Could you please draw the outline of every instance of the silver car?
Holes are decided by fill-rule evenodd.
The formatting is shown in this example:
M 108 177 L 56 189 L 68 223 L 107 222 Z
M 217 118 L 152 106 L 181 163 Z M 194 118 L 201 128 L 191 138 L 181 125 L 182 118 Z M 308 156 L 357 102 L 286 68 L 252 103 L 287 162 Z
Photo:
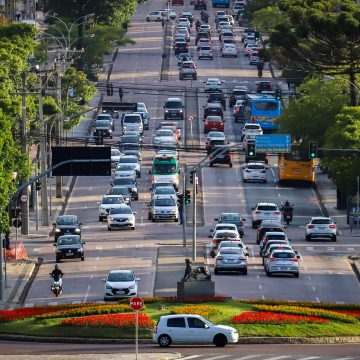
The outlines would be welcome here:
M 156 147 L 160 146 L 164 144 L 171 144 L 175 146 L 176 146 L 176 139 L 175 139 L 173 131 L 170 129 L 159 129 L 161 130 L 157 130 L 154 136 L 153 143 L 154 146 Z
M 214 271 L 215 275 L 219 274 L 222 271 L 233 271 L 240 272 L 244 275 L 247 275 L 247 260 L 246 253 L 240 248 L 235 248 L 231 247 L 227 248 L 225 247 L 220 250 L 215 258 Z
M 101 201 L 98 202 L 99 207 L 98 211 L 99 219 L 100 222 L 107 217 L 110 210 L 110 209 L 117 208 L 121 207 L 125 202 L 122 195 L 104 195 L 101 200 Z
M 133 212 L 131 207 L 125 204 L 115 209 L 110 209 L 107 218 L 107 223 L 108 231 L 110 231 L 115 228 L 130 228 L 135 231 L 135 222 L 136 224 L 135 216 L 136 212 Z
M 336 241 L 337 235 L 337 227 L 335 222 L 331 218 L 327 217 L 312 217 L 306 225 L 305 232 L 305 238 L 307 242 L 314 238 L 329 238 L 333 241 Z
M 274 274 L 290 274 L 297 278 L 299 277 L 299 260 L 300 256 L 296 254 L 293 250 L 274 250 L 270 256 L 265 266 L 265 271 L 267 276 L 270 277 Z
M 138 178 L 142 177 L 141 176 L 141 167 L 139 159 L 134 155 L 124 155 L 118 160 L 119 164 L 128 164 L 133 165 L 136 172 Z
M 124 177 L 136 178 L 137 177 L 137 173 L 135 167 L 137 166 L 134 164 L 124 164 L 118 163 L 115 170 L 114 175 L 115 178 Z
M 170 196 L 166 195 L 167 196 L 160 196 L 155 199 L 151 200 L 149 207 L 148 214 L 148 219 L 154 222 L 158 220 L 172 220 L 178 223 L 179 217 L 179 213 L 176 199 Z
M 164 195 L 173 197 L 173 198 L 177 200 L 178 194 L 172 184 L 169 184 L 169 186 L 158 186 L 153 190 L 151 195 L 152 197 L 152 199 L 155 199 L 164 196 Z

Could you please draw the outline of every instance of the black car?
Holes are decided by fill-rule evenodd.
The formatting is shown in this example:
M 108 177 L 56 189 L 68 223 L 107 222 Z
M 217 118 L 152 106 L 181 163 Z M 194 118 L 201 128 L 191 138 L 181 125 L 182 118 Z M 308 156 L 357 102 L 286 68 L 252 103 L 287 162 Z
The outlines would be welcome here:
M 142 158 L 141 152 L 141 148 L 140 144 L 130 143 L 123 143 L 125 144 L 120 144 L 119 149 L 123 155 L 133 155 L 137 156 L 140 161 Z
M 195 10 L 207 10 L 207 7 L 206 0 L 195 0 L 194 9 Z
M 217 92 L 215 93 L 210 93 L 207 100 L 208 103 L 220 103 L 224 111 L 225 109 L 226 111 L 226 99 L 224 94 L 222 93 Z
M 258 81 L 256 84 L 256 92 L 258 93 L 262 93 L 264 91 L 273 91 L 272 85 L 270 81 Z
M 223 139 L 212 139 L 206 143 L 207 156 L 208 155 L 209 155 L 212 151 L 213 153 L 214 147 L 218 146 L 222 146 L 227 145 L 227 141 L 226 141 Z
M 247 87 L 243 86 L 238 86 L 240 87 L 235 87 L 230 95 L 229 102 L 229 106 L 232 107 L 234 106 L 237 100 L 245 100 L 246 95 L 248 92 L 248 91 Z
M 57 219 L 55 223 L 53 223 L 54 228 L 55 226 L 54 233 L 54 241 L 57 241 L 58 238 L 63 235 L 79 235 L 81 238 L 81 229 L 82 223 L 80 223 L 77 215 L 62 215 L 57 218 Z
M 266 232 L 284 232 L 284 227 L 281 223 L 274 221 L 269 221 L 263 220 L 265 221 L 262 221 L 257 229 L 256 243 L 259 245 Z
M 80 236 L 76 235 L 65 235 L 59 237 L 56 244 L 54 244 L 55 248 L 56 262 L 60 262 L 61 260 L 79 258 L 84 262 L 85 256 L 83 244 L 86 242 L 82 242 Z
M 204 118 L 206 119 L 209 115 L 214 116 L 221 116 L 222 120 L 224 116 L 224 111 L 221 105 L 217 103 L 208 103 L 204 108 Z
M 118 186 L 122 187 L 126 187 L 128 188 L 131 195 L 131 199 L 136 200 L 138 200 L 138 184 L 136 180 L 132 178 L 116 178 L 112 181 L 111 185 L 112 187 L 116 187 Z
M 215 155 L 210 155 L 211 160 L 209 165 L 212 167 L 216 164 L 222 164 L 229 165 L 229 167 L 233 167 L 232 159 L 232 155 L 229 148 L 225 146 L 221 145 L 216 145 L 211 148 L 211 150 L 210 154 L 215 153 Z
M 112 138 L 112 134 L 113 130 L 111 121 L 107 120 L 96 120 L 94 126 L 94 128 L 93 135 L 96 136 L 102 135 L 104 137 L 108 137 Z
M 140 135 L 122 135 L 120 138 L 120 144 L 140 144 L 142 141 L 142 139 Z
M 122 195 L 126 204 L 129 205 L 131 205 L 131 194 L 128 187 L 124 186 L 113 186 L 107 193 L 107 195 Z
M 177 55 L 181 53 L 188 53 L 189 51 L 189 46 L 186 40 L 181 40 L 183 41 L 179 41 L 175 42 L 173 47 L 174 49 L 175 55 Z

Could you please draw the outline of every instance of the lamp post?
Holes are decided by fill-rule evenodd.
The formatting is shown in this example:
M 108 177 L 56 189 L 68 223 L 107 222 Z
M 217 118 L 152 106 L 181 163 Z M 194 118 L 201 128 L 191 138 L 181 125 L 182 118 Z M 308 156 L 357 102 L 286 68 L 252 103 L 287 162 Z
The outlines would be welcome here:
M 339 77 L 335 77 L 327 75 L 324 75 L 323 77 L 323 81 L 338 81 L 343 83 L 349 86 L 350 90 L 350 94 L 351 106 L 358 106 L 359 100 L 360 90 L 358 86 L 356 84 L 349 80 Z M 356 97 L 355 91 L 357 92 L 357 96 Z

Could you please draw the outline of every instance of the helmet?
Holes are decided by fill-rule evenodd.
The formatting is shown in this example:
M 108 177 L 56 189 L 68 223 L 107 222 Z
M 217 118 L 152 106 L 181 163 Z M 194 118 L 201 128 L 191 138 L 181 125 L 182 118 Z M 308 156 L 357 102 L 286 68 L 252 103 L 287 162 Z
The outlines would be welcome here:
M 55 264 L 55 269 L 59 269 L 59 264 Z
M 289 206 L 290 205 L 289 201 L 286 201 L 285 204 L 285 206 Z

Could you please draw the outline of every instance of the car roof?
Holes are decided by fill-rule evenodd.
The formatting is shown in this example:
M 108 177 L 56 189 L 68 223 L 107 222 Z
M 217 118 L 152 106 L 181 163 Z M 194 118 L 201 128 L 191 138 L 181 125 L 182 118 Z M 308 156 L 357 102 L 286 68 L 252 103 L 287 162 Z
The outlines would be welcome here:
M 164 315 L 159 318 L 161 319 L 165 319 L 165 320 L 170 318 L 187 317 L 195 317 L 203 319 L 202 318 L 200 315 L 192 314 L 174 314 L 172 315 Z
M 216 82 L 214 81 L 218 82 L 221 80 L 218 78 L 208 78 L 207 81 L 213 81 Z
M 109 274 L 112 273 L 135 273 L 131 270 L 111 270 L 110 269 Z
M 272 205 L 278 206 L 277 205 L 276 203 L 266 202 L 260 202 L 256 204 L 258 205 L 257 206 Z
M 71 215 L 65 214 L 67 215 L 61 215 L 57 217 L 59 218 L 76 218 L 79 216 L 75 215 Z
M 265 167 L 265 166 L 264 162 L 250 162 L 246 164 L 246 166 L 253 165 L 260 165 Z
M 174 97 L 170 97 L 169 99 L 168 97 L 166 101 L 181 101 L 182 103 L 182 99 L 180 98 Z
M 318 216 L 320 217 L 311 217 L 311 220 L 316 220 L 314 219 L 319 220 L 333 220 L 329 217 L 324 217 Z
M 266 232 L 265 235 L 265 236 L 272 235 L 285 235 L 286 237 L 286 233 L 284 232 L 272 231 L 268 231 L 270 232 Z

